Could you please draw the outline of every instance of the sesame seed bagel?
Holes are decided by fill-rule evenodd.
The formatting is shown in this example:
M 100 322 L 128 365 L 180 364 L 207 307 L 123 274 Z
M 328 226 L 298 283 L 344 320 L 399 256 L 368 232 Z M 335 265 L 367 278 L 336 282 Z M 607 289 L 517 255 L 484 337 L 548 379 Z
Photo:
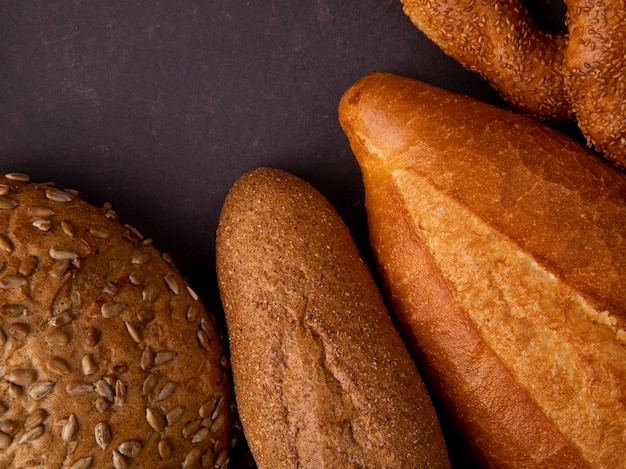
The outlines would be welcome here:
M 214 319 L 174 266 L 169 256 L 161 253 L 132 227 L 120 224 L 108 203 L 101 210 L 80 199 L 75 191 L 60 189 L 52 183 L 34 184 L 22 173 L 0 174 L 0 419 L 0 468 L 44 467 L 49 468 L 164 468 L 227 467 L 232 435 L 231 395 L 228 363 Z
M 565 35 L 541 31 L 524 5 L 520 0 L 510 0 L 494 2 L 483 0 L 402 0 L 404 10 L 414 25 L 451 57 L 467 68 L 482 75 L 512 107 L 519 111 L 544 121 L 569 122 L 574 120 L 562 73 L 562 67 L 567 41 Z
M 567 6 L 567 21 L 570 37 L 567 48 L 565 64 L 566 83 L 571 95 L 571 101 L 580 129 L 587 138 L 589 146 L 593 146 L 615 165 L 622 170 L 626 169 L 626 6 L 622 0 L 595 1 L 587 0 L 570 0 L 565 2 Z

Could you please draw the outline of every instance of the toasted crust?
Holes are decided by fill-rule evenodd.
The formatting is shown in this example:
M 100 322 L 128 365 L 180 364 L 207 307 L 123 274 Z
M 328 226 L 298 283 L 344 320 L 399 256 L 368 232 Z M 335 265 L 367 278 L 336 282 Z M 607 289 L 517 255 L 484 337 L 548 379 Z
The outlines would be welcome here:
M 202 460 L 221 466 L 227 463 L 233 425 L 230 407 L 231 392 L 229 371 L 223 368 L 225 351 L 212 318 L 166 254 L 162 254 L 133 228 L 121 225 L 110 206 L 98 209 L 81 200 L 75 192 L 62 190 L 50 183 L 34 184 L 23 173 L 0 174 L 0 267 L 0 371 L 3 377 L 0 381 L 0 466 L 4 468 L 38 467 L 83 469 L 101 467 L 180 467 L 186 460 L 189 467 L 199 467 Z M 204 404 L 204 412 L 215 413 L 215 420 L 204 422 L 205 431 L 196 435 L 182 430 L 188 422 L 202 423 L 199 410 Z
M 530 119 L 416 81 L 386 74 L 371 74 L 353 85 L 341 99 L 339 117 L 363 172 L 371 242 L 393 310 L 411 347 L 448 409 L 489 467 L 624 467 L 626 415 L 622 404 L 626 375 L 624 341 L 626 299 L 619 287 L 625 276 L 626 180 L 622 174 L 570 139 Z
M 242 176 L 229 192 L 220 219 L 217 240 L 217 273 L 228 327 L 236 395 L 243 428 L 256 462 L 260 468 L 296 467 L 449 467 L 445 446 L 432 405 L 414 364 L 393 325 L 369 270 L 360 257 L 348 230 L 330 204 L 306 182 L 280 170 L 261 168 Z

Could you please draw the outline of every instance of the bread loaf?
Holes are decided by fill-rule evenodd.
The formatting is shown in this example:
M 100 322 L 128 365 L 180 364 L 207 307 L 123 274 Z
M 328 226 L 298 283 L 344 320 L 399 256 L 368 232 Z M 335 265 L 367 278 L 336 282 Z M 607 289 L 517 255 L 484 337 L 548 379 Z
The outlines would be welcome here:
M 384 287 L 403 334 L 438 396 L 488 467 L 501 468 L 621 468 L 626 467 L 626 293 L 626 177 L 565 135 L 525 117 L 407 78 L 377 72 L 361 79 L 346 91 L 339 105 L 339 118 L 362 170 L 371 243 Z
M 243 175 L 229 191 L 220 217 L 216 248 L 218 282 L 226 316 L 236 397 L 244 433 L 259 468 L 442 468 L 449 467 L 445 446 L 434 410 L 417 370 L 392 322 L 368 268 L 361 258 L 347 228 L 326 199 L 303 180 L 278 169 L 261 168 Z
M 231 414 L 231 382 L 224 350 L 214 319 L 165 253 L 160 252 L 134 228 L 118 223 L 116 212 L 108 205 L 99 209 L 80 199 L 75 191 L 63 190 L 51 183 L 35 184 L 23 173 L 0 174 L 0 468 L 166 468 L 227 467 L 233 426 Z

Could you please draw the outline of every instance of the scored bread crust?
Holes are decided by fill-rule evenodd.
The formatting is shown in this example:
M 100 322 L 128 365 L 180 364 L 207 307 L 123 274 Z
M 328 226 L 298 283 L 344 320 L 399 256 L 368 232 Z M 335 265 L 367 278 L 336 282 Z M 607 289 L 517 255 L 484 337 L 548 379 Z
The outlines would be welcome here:
M 53 467 L 77 469 L 151 467 L 158 468 L 222 466 L 227 463 L 233 426 L 230 404 L 231 397 L 228 363 L 215 320 L 164 252 L 160 252 L 134 228 L 116 222 L 117 216 L 108 204 L 100 210 L 81 200 L 75 191 L 62 190 L 51 183 L 35 184 L 21 172 L 0 175 L 0 438 L 0 466 L 4 468 Z
M 227 321 L 236 398 L 245 436 L 259 468 L 299 467 L 407 467 L 449 467 L 445 446 L 434 410 L 416 368 L 392 323 L 370 271 L 359 255 L 348 229 L 327 200 L 307 183 L 282 170 L 261 168 L 245 174 L 233 185 L 224 204 L 217 233 L 217 265 L 218 281 Z
M 405 337 L 446 407 L 488 467 L 623 467 L 626 420 L 624 406 L 626 297 L 620 287 L 626 279 L 626 181 L 623 175 L 567 137 L 532 120 L 414 80 L 386 74 L 368 74 L 344 94 L 339 107 L 339 118 L 362 170 L 371 241 L 386 291 Z

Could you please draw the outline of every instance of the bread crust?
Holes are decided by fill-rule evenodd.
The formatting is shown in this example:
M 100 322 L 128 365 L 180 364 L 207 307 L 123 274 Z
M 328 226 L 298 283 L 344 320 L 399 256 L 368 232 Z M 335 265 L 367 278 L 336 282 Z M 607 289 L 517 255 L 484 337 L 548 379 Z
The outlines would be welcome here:
M 231 381 L 224 349 L 215 320 L 169 258 L 131 226 L 118 223 L 116 213 L 108 204 L 99 209 L 80 199 L 75 191 L 63 190 L 51 183 L 33 183 L 22 173 L 0 175 L 0 303 L 0 445 L 0 468 L 40 467 L 81 469 L 101 467 L 182 467 L 199 467 L 201 461 L 222 467 L 228 460 L 233 430 Z M 189 421 L 201 429 L 200 407 L 211 407 L 202 434 L 190 433 L 191 426 L 183 430 Z
M 360 257 L 348 230 L 330 204 L 307 183 L 281 170 L 260 168 L 242 176 L 230 190 L 220 217 L 217 239 L 217 266 L 218 280 L 227 320 L 236 397 L 245 435 L 259 468 L 298 467 L 449 467 L 445 446 L 434 410 L 416 368 L 392 323 L 369 269 Z
M 625 263 L 624 226 L 626 182 L 622 174 L 570 139 L 530 119 L 416 81 L 387 74 L 371 74 L 353 85 L 342 98 L 339 109 L 340 120 L 362 169 L 371 242 L 390 303 L 406 339 L 451 414 L 488 467 L 621 467 L 624 448 L 624 417 L 621 402 L 625 377 L 623 363 L 625 297 L 618 287 L 623 281 Z M 555 348 L 569 358 L 560 362 L 554 353 Z M 601 403 L 593 397 L 596 392 L 605 396 Z M 601 354 L 593 355 L 592 348 L 603 349 Z

